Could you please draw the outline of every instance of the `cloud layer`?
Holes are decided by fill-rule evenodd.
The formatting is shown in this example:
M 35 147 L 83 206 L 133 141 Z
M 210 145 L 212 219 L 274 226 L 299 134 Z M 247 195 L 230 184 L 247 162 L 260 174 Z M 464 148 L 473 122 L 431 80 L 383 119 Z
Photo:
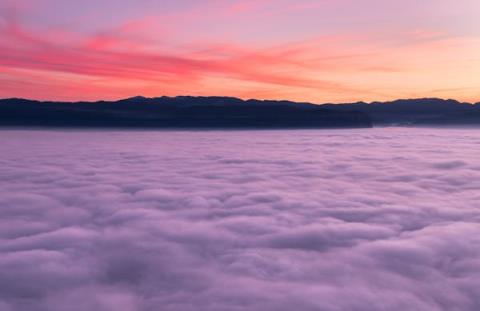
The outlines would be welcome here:
M 375 129 L 345 131 L 117 132 L 0 131 L 2 149 L 0 163 L 0 311 L 97 310 L 101 311 L 194 310 L 480 310 L 480 159 L 480 132 L 464 130 Z

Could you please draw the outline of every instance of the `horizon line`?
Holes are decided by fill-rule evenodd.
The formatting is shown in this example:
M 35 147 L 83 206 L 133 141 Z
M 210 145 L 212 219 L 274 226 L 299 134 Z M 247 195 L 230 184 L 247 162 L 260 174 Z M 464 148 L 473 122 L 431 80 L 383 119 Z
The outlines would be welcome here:
M 140 98 L 151 100 L 163 98 L 180 98 L 184 97 L 199 98 L 227 98 L 240 100 L 245 102 L 252 101 L 262 101 L 287 102 L 301 104 L 324 105 L 339 105 L 363 103 L 363 104 L 388 103 L 397 101 L 418 100 L 431 100 L 450 101 L 454 101 L 460 104 L 468 104 L 473 105 L 480 104 L 480 101 L 470 102 L 457 100 L 452 98 L 432 97 L 423 97 L 401 98 L 390 100 L 380 101 L 382 100 L 366 101 L 361 100 L 348 102 L 328 102 L 318 103 L 306 101 L 299 101 L 284 99 L 268 99 L 248 98 L 244 98 L 233 96 L 227 96 L 211 95 L 207 96 L 203 95 L 178 95 L 172 96 L 162 95 L 153 97 L 149 97 L 141 95 L 134 95 L 136 96 L 125 97 L 114 99 L 83 100 L 74 101 L 72 100 L 58 100 L 36 99 L 21 97 L 12 97 L 0 98 L 0 101 L 11 100 L 23 100 L 48 103 L 67 103 L 65 104 L 86 103 L 113 102 L 117 102 L 131 99 Z

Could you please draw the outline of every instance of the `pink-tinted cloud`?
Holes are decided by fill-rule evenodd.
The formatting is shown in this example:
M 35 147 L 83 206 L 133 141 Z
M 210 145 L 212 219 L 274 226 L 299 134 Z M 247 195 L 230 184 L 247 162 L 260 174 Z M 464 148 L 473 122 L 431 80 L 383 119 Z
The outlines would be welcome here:
M 396 128 L 366 130 L 286 131 L 179 132 L 121 131 L 0 131 L 2 150 L 0 154 L 0 310 L 39 311 L 155 311 L 160 308 L 167 311 L 294 310 L 309 311 L 454 310 L 477 311 L 480 306 L 480 211 L 478 207 L 480 180 L 480 131 Z

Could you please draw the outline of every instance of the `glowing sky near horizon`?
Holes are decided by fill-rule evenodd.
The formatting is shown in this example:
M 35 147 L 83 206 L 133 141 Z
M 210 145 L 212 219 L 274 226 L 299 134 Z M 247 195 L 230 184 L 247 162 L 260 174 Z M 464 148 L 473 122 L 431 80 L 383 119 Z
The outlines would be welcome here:
M 81 100 L 114 99 L 137 95 L 152 96 L 171 95 L 224 95 L 244 98 L 277 99 L 318 102 L 368 101 L 412 97 L 441 97 L 473 102 L 480 101 L 480 2 L 476 0 L 335 0 L 162 0 L 0 0 L 0 97 L 19 97 L 56 100 Z

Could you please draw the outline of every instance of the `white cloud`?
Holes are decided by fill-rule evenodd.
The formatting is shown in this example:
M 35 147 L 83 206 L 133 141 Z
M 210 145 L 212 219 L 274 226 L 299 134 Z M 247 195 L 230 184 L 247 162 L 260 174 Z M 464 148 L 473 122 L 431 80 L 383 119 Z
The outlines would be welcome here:
M 480 310 L 480 159 L 480 132 L 463 130 L 403 129 L 374 129 L 370 130 L 307 131 L 215 131 L 193 132 L 0 131 L 1 146 L 0 163 L 0 310 L 50 310 L 168 310 Z

